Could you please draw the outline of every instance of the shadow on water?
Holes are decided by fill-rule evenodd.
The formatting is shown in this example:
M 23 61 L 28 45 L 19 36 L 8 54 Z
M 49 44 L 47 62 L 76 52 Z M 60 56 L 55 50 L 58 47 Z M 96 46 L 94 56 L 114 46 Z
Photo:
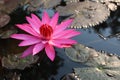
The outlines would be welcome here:
M 65 54 L 64 49 L 60 49 L 56 48 L 56 55 L 57 55 L 54 62 L 52 62 L 44 55 L 42 59 L 38 60 L 38 63 L 33 64 L 31 67 L 27 68 L 23 69 L 25 70 L 21 70 L 13 69 L 14 70 L 4 68 L 0 68 L 0 80 L 10 80 L 8 76 L 6 75 L 10 75 L 6 72 L 11 72 L 9 73 L 15 75 L 14 73 L 16 72 L 18 74 L 17 76 L 21 78 L 20 80 L 58 80 L 66 74 L 74 71 L 72 69 L 75 67 L 82 67 L 83 65 L 79 63 L 76 63 L 70 60 Z M 81 33 L 82 34 L 74 38 L 76 40 L 80 43 L 90 47 L 92 47 L 97 50 L 103 50 L 110 53 L 114 53 L 120 55 L 120 36 L 120 7 L 107 21 L 102 24 L 99 25 L 94 28 L 84 29 L 78 29 Z M 1 54 L 6 52 L 4 49 L 5 48 L 6 50 L 6 46 L 2 43 L 6 40 L 1 40 L 0 43 Z M 16 79 L 18 80 L 20 79 Z M 9 43 L 9 40 L 8 41 Z

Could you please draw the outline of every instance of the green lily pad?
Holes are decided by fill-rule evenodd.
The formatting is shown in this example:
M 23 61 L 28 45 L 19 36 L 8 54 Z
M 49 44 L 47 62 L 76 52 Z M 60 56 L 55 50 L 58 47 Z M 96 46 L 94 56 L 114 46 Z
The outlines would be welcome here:
M 97 52 L 93 49 L 91 49 L 81 44 L 78 44 L 73 46 L 69 48 L 67 48 L 65 49 L 66 55 L 72 60 L 76 62 L 84 62 L 88 61 L 89 58 L 93 56 L 98 56 Z
M 105 52 L 103 53 L 104 52 L 99 52 L 91 48 L 87 47 L 83 46 L 85 45 L 79 44 L 77 44 L 75 45 L 70 48 L 66 48 L 65 50 L 68 57 L 72 60 L 76 62 L 82 62 L 88 67 L 78 68 L 74 68 L 75 74 L 78 75 L 81 80 L 119 80 L 120 78 L 120 60 L 118 56 L 117 55 L 109 54 Z M 79 58 L 77 57 L 78 55 L 79 57 Z M 86 55 L 86 59 L 85 57 Z
M 68 4 L 65 6 L 60 6 L 55 9 L 60 13 L 61 16 L 71 16 L 68 18 L 74 18 L 74 20 L 71 26 L 71 28 L 86 28 L 94 26 L 99 24 L 100 23 L 101 23 L 107 19 L 110 14 L 110 12 L 105 5 L 104 5 L 100 3 L 89 1 L 85 1 L 83 2 L 79 2 L 75 3 L 77 2 L 73 2 L 69 4 Z
M 36 63 L 39 58 L 40 57 L 36 55 L 36 56 L 31 55 L 24 58 L 19 57 L 23 54 L 21 53 L 27 48 L 25 47 L 21 47 L 23 48 L 18 47 L 18 41 L 13 39 L 5 39 L 3 44 L 2 39 L 1 42 L 1 46 L 0 44 L 1 50 L 0 48 L 1 52 L 0 56 L 2 56 L 1 60 L 2 66 L 8 69 L 23 69 L 27 67 L 30 67 L 32 65 L 30 64 Z
M 113 78 L 112 77 L 107 75 L 104 71 L 100 70 L 97 68 L 91 67 L 93 68 L 89 67 L 86 67 L 88 68 L 74 68 L 74 71 L 76 75 L 81 79 L 79 80 L 118 80 Z
M 67 74 L 64 76 L 63 77 L 61 80 L 79 80 L 79 78 L 77 78 L 77 77 L 74 73 L 71 73 Z
M 30 55 L 32 56 L 28 56 L 25 58 L 20 58 L 21 54 L 18 54 L 14 55 L 8 55 L 7 57 L 3 57 L 2 60 L 2 66 L 7 68 L 8 69 L 23 69 L 30 66 L 30 64 L 35 63 L 38 59 L 40 57 L 36 56 L 34 56 Z
M 120 2 L 120 0 L 90 0 L 92 1 L 99 2 L 106 5 L 108 8 L 109 9 L 112 11 L 113 11 L 117 10 L 117 6 L 120 6 L 118 5 Z
M 68 4 L 74 2 L 79 2 L 79 0 L 63 0 Z
M 30 0 L 28 4 L 29 4 L 28 9 L 26 10 L 31 11 L 35 11 L 39 9 L 41 7 L 46 9 L 55 7 L 56 5 L 60 4 L 61 0 L 51 0 L 53 1 L 49 0 Z

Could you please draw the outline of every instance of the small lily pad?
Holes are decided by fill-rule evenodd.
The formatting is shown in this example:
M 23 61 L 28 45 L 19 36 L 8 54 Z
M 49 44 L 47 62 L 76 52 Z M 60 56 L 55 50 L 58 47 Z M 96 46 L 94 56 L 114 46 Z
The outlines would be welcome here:
M 70 73 L 66 75 L 60 80 L 79 80 L 75 74 L 74 73 Z
M 6 13 L 10 13 L 19 6 L 18 3 L 19 5 L 19 0 L 2 0 L 0 4 L 0 11 L 2 11 Z
M 0 12 L 0 28 L 5 26 L 5 25 L 9 23 L 10 19 L 10 16 L 2 12 Z
M 7 57 L 3 57 L 2 60 L 2 66 L 7 68 L 8 69 L 24 69 L 25 67 L 29 67 L 30 65 L 30 64 L 34 63 L 38 60 L 38 56 L 32 56 L 32 55 L 25 58 L 20 58 L 21 54 L 16 54 L 14 55 L 8 55 Z
M 72 60 L 76 62 L 84 62 L 88 61 L 89 58 L 94 56 L 98 56 L 97 52 L 93 49 L 91 49 L 81 44 L 78 44 L 73 46 L 69 48 L 67 48 L 65 49 L 66 55 Z
M 29 4 L 28 9 L 29 11 L 33 11 L 38 10 L 38 8 L 42 7 L 42 8 L 46 9 L 55 7 L 56 5 L 60 4 L 61 0 L 51 0 L 53 1 L 49 0 L 29 0 L 31 1 L 27 4 Z
M 7 26 L 3 28 L 0 29 L 0 38 L 4 39 L 9 38 L 10 38 L 11 35 L 15 33 L 17 33 L 17 29 L 10 25 L 8 26 Z
M 109 9 L 112 11 L 113 11 L 117 10 L 117 6 L 119 6 L 118 3 L 120 3 L 120 0 L 89 0 L 92 1 L 99 2 L 106 5 L 108 8 Z

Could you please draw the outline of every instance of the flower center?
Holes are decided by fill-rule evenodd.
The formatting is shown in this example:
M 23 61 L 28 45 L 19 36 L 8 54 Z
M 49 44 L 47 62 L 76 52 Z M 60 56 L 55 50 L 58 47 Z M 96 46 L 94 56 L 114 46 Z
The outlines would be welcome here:
M 40 28 L 40 32 L 42 36 L 46 39 L 49 39 L 50 38 L 52 33 L 53 33 L 53 31 L 52 27 L 46 24 L 43 24 Z

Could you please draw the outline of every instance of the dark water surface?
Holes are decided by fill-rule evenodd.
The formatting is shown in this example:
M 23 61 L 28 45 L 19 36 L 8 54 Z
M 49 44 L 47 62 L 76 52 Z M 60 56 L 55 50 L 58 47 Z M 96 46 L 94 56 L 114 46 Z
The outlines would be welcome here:
M 73 39 L 77 40 L 79 44 L 80 43 L 89 47 L 91 47 L 99 51 L 101 50 L 106 52 L 115 54 L 120 55 L 120 9 L 116 10 L 118 11 L 113 12 L 107 21 L 93 28 L 85 29 L 76 29 L 81 32 L 81 35 L 78 36 Z M 60 80 L 65 74 L 73 72 L 73 68 L 77 67 L 81 67 L 85 66 L 83 64 L 74 62 L 69 59 L 66 55 L 64 51 L 64 49 L 60 49 L 56 48 L 56 52 L 57 54 L 56 58 L 54 62 L 51 62 L 46 56 L 43 56 L 47 58 L 42 59 L 39 64 L 35 64 L 34 66 L 30 68 L 26 68 L 25 70 L 7 70 L 10 71 L 16 71 L 21 74 L 21 80 Z M 3 80 L 7 80 L 9 79 L 5 79 Z

